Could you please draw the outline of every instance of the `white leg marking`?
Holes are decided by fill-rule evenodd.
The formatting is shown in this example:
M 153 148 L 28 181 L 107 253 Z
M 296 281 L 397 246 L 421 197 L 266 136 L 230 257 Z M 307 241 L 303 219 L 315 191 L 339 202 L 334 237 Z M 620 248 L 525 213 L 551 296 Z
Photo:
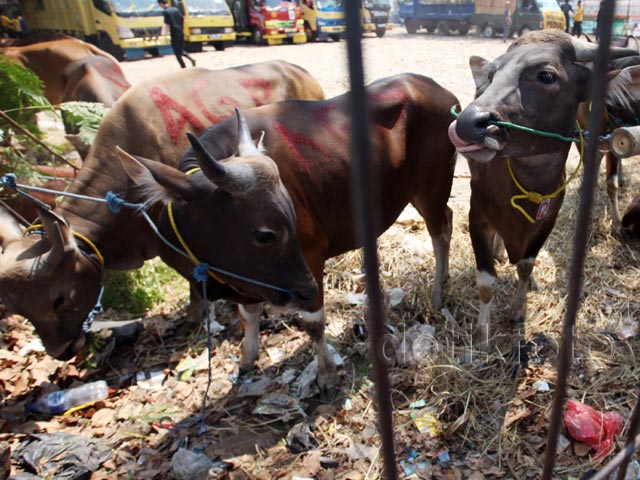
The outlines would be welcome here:
M 336 366 L 332 355 L 325 340 L 324 331 L 326 319 L 324 307 L 314 312 L 301 311 L 301 318 L 313 342 L 318 359 L 318 382 L 321 392 L 327 392 L 338 383 L 338 378 Z
M 494 295 L 496 281 L 496 277 L 485 271 L 477 271 L 477 284 L 480 300 L 479 315 L 476 327 L 475 338 L 478 349 L 485 351 L 489 350 L 491 311 L 491 306 Z
M 244 372 L 253 370 L 256 361 L 258 357 L 259 345 L 259 326 L 260 318 L 263 308 L 263 303 L 257 303 L 259 304 L 239 305 L 239 311 L 244 328 L 244 338 L 242 348 L 240 363 L 240 371 Z

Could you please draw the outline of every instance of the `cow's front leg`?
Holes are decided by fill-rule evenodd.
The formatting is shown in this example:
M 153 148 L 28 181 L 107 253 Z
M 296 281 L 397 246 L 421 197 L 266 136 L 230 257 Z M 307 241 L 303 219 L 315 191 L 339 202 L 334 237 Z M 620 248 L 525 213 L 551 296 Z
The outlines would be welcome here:
M 619 178 L 621 163 L 620 159 L 615 156 L 609 151 L 606 155 L 606 187 L 610 206 L 612 222 L 613 223 L 612 228 L 614 232 L 620 231 L 621 223 L 621 215 L 618 201 L 619 187 Z
M 257 304 L 239 305 L 239 311 L 244 331 L 244 337 L 243 341 L 239 368 L 241 373 L 244 373 L 252 371 L 258 358 L 259 346 L 259 328 L 260 320 L 263 309 L 263 303 L 255 303 Z
M 326 318 L 323 306 L 319 310 L 311 312 L 305 311 L 301 312 L 301 317 L 305 330 L 312 340 L 318 361 L 318 372 L 317 381 L 320 391 L 321 398 L 328 399 L 333 398 L 339 381 L 336 365 L 332 354 L 326 342 L 324 333 Z
M 494 264 L 494 232 L 482 219 L 476 206 L 474 209 L 473 197 L 469 217 L 469 229 L 476 261 L 477 271 L 477 286 L 480 302 L 478 319 L 474 335 L 474 342 L 478 350 L 489 351 L 491 334 L 490 328 L 491 316 L 491 309 L 496 287 L 497 277 Z
M 431 304 L 433 309 L 440 309 L 444 302 L 444 285 L 449 275 L 449 256 L 452 231 L 452 218 L 453 214 L 450 208 L 446 207 L 446 221 L 440 234 L 431 238 L 434 249 L 435 263 L 435 273 L 431 295 Z
M 512 308 L 512 322 L 517 323 L 522 323 L 525 321 L 527 313 L 527 296 L 535 262 L 535 258 L 531 257 L 518 261 L 517 266 L 518 282 L 515 299 Z
M 198 288 L 190 284 L 190 297 L 189 304 L 187 307 L 185 323 L 190 324 L 198 325 L 202 321 L 204 314 L 204 301 L 205 301 L 202 297 L 201 292 Z

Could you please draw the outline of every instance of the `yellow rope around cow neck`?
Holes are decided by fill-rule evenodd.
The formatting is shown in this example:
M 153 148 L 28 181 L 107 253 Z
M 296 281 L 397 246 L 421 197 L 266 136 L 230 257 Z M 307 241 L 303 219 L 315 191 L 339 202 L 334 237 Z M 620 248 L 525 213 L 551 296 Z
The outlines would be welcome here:
M 531 223 L 535 223 L 536 220 L 529 215 L 520 205 L 516 204 L 516 200 L 528 200 L 535 204 L 539 204 L 546 199 L 556 198 L 576 176 L 582 164 L 584 149 L 584 140 L 581 128 L 576 121 L 576 126 L 578 131 L 580 142 L 580 154 L 579 162 L 576 168 L 569 178 L 555 191 L 553 193 L 544 195 L 536 192 L 528 191 L 519 183 L 514 174 L 509 156 L 507 159 L 507 164 L 510 175 L 515 185 L 522 193 L 522 195 L 516 195 L 512 196 L 510 202 L 513 208 L 517 210 Z
M 93 251 L 96 255 L 100 264 L 101 268 L 104 268 L 104 258 L 103 256 L 95 244 L 87 237 L 77 232 L 73 231 L 72 234 L 76 237 L 84 241 L 88 245 L 90 246 Z M 26 228 L 23 232 L 23 236 L 26 236 L 30 231 L 44 228 L 43 227 L 43 224 L 35 224 Z
M 173 211 L 173 206 L 171 201 L 167 205 L 167 210 L 171 226 L 174 233 L 180 244 L 189 257 L 194 263 L 195 265 L 199 265 L 201 263 L 200 261 L 189 247 L 181 234 L 178 229 L 175 219 Z M 226 282 L 209 269 L 208 272 L 209 275 L 220 283 L 226 285 Z M 196 167 L 185 172 L 186 175 L 190 175 L 197 172 L 202 169 Z

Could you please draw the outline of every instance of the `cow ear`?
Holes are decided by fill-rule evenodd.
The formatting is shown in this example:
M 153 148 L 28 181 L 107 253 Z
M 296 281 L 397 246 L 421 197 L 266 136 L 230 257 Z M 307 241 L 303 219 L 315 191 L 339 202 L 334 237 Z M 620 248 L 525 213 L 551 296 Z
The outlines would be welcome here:
M 633 104 L 637 103 L 640 98 L 640 65 L 625 68 L 617 72 L 613 72 L 614 77 L 610 78 L 605 99 L 605 103 L 610 106 L 620 107 L 630 109 Z
M 189 181 L 189 176 L 172 167 L 163 164 L 159 162 L 131 155 L 116 146 L 116 151 L 126 174 L 133 182 L 137 186 L 140 197 L 151 204 L 158 202 L 167 203 L 173 201 L 189 201 L 193 195 L 193 191 Z
M 475 56 L 470 56 L 469 62 L 476 87 L 476 97 L 480 95 L 490 84 L 489 75 L 491 67 L 491 62 L 481 57 Z
M 0 249 L 4 248 L 11 242 L 20 239 L 22 236 L 21 229 L 16 219 L 4 208 L 0 206 Z

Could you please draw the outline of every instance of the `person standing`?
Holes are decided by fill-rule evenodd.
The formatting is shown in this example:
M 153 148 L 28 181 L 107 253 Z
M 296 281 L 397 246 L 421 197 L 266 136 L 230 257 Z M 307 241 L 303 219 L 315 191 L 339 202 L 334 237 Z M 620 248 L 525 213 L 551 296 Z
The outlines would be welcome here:
M 600 1 L 599 8 L 597 14 L 596 23 L 595 34 L 595 38 L 596 42 L 597 42 L 599 38 L 600 30 L 602 24 L 603 6 L 603 1 Z
M 582 33 L 582 24 L 584 16 L 584 9 L 582 5 L 582 1 L 578 0 L 576 10 L 574 16 L 574 20 L 572 34 L 579 38 Z
M 507 0 L 505 3 L 505 7 L 503 13 L 503 42 L 506 42 L 510 35 L 512 21 L 511 14 L 510 5 L 510 1 Z
M 184 36 L 183 29 L 184 19 L 183 15 L 178 8 L 172 6 L 168 6 L 166 0 L 158 0 L 158 4 L 164 11 L 164 22 L 163 29 L 166 34 L 167 27 L 169 30 L 170 38 L 172 49 L 182 69 L 187 67 L 182 59 L 183 56 L 190 60 L 194 67 L 196 64 L 195 60 L 184 51 Z
M 569 0 L 564 0 L 564 2 L 560 7 L 565 17 L 565 32 L 569 34 L 570 18 L 570 11 L 572 14 L 573 10 L 573 9 L 571 5 L 569 4 Z

